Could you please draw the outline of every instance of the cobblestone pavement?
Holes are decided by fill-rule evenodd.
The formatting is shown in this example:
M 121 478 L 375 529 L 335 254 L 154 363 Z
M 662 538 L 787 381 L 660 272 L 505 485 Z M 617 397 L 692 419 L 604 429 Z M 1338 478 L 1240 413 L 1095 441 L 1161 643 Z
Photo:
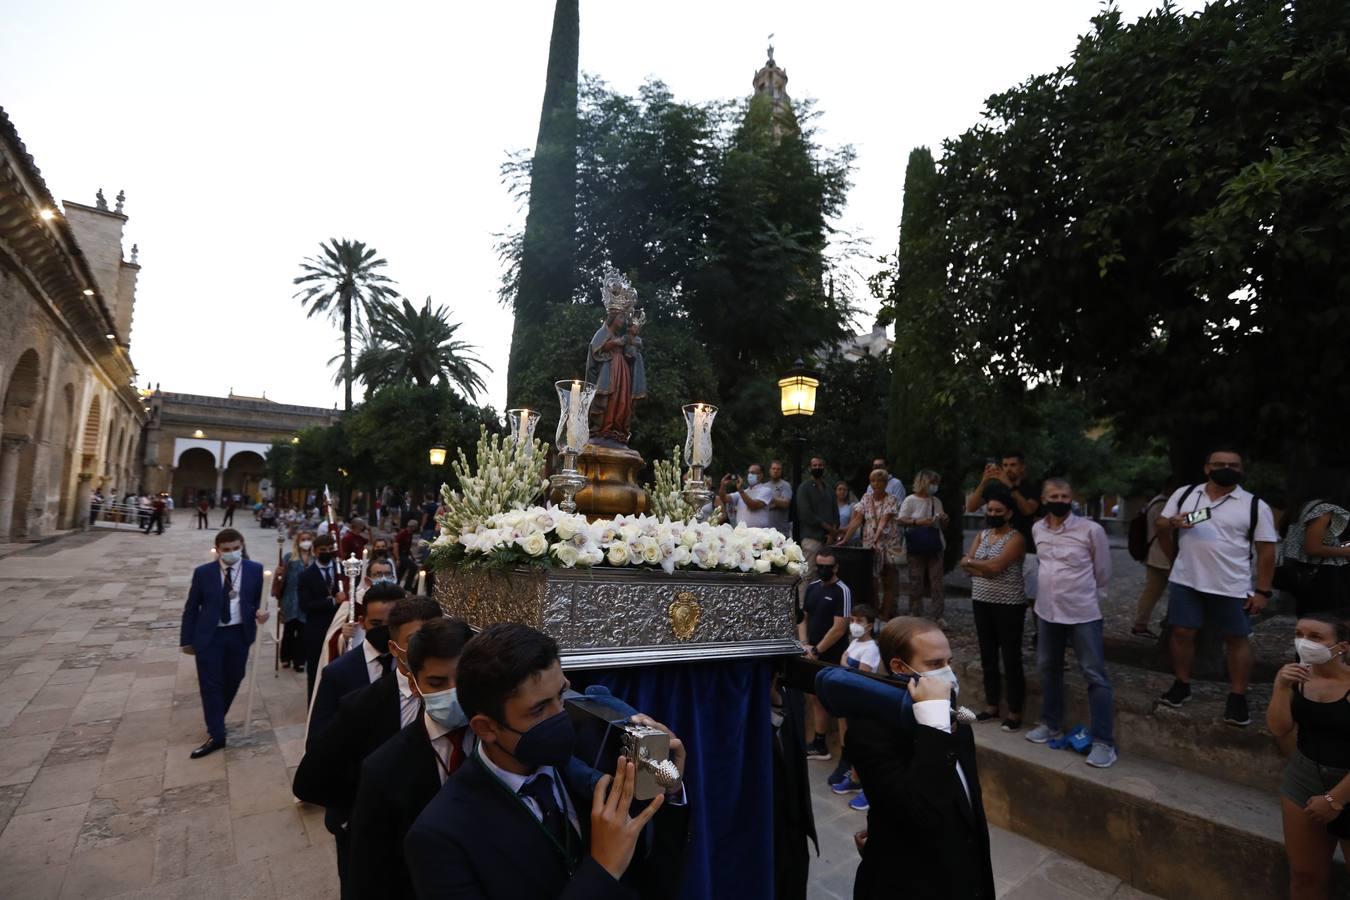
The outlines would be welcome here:
M 288 785 L 303 748 L 304 679 L 286 670 L 274 675 L 271 631 L 261 642 L 250 738 L 242 737 L 248 681 L 228 716 L 229 744 L 224 751 L 194 762 L 187 754 L 205 738 L 193 661 L 178 651 L 178 627 L 191 569 L 209 558 L 211 531 L 195 531 L 180 523 L 159 537 L 128 530 L 74 534 L 34 547 L 13 550 L 0 563 L 0 723 L 0 895 L 28 900 L 47 898 L 324 898 L 337 896 L 332 840 L 322 825 L 322 810 L 296 804 Z M 1105 875 L 1007 832 L 995 830 L 993 847 L 1001 897 L 1137 897 Z M 856 861 L 851 835 L 865 821 L 823 785 L 827 764 L 811 765 L 822 854 L 812 860 L 812 898 L 849 897 Z M 276 549 L 272 535 L 239 516 L 254 557 L 270 566 Z

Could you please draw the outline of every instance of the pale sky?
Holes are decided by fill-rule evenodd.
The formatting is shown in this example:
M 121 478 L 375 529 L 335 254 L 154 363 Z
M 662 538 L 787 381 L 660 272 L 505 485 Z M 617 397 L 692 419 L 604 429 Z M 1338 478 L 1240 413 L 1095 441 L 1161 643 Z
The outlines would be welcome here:
M 360 239 L 380 250 L 402 291 L 419 305 L 427 295 L 446 306 L 490 366 L 488 401 L 502 409 L 511 318 L 495 297 L 501 270 L 493 237 L 524 220 L 498 177 L 507 151 L 534 147 L 553 10 L 552 0 L 481 3 L 322 0 L 250 0 L 214 6 L 170 0 L 5 0 L 0 40 L 0 99 L 57 198 L 92 204 L 96 189 L 127 191 L 127 252 L 138 243 L 142 268 L 130 348 L 142 383 L 160 383 L 165 390 L 223 396 L 229 391 L 319 407 L 342 401 L 326 361 L 340 349 L 339 331 L 325 319 L 307 319 L 292 295 L 299 262 L 331 235 Z M 1063 64 L 1100 5 L 1094 0 L 948 0 L 944 2 L 636 2 L 581 0 L 581 69 L 629 92 L 650 76 L 662 79 L 682 101 L 748 96 L 770 32 L 792 96 L 817 100 L 823 141 L 856 147 L 854 183 L 842 225 L 871 241 L 877 253 L 891 252 L 896 239 L 905 161 L 912 147 L 939 144 L 975 123 L 986 96 Z M 1130 21 L 1158 5 L 1157 0 L 1120 0 Z

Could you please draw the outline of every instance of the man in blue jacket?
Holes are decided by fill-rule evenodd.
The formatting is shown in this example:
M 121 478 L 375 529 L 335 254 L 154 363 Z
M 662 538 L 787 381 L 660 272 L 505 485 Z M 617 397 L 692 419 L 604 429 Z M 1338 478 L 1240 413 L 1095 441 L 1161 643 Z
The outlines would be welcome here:
M 226 746 L 225 716 L 244 678 L 250 646 L 255 638 L 257 625 L 267 622 L 268 614 L 261 609 L 263 565 L 243 558 L 243 537 L 236 529 L 226 527 L 215 538 L 216 560 L 197 567 L 194 571 L 181 625 L 180 645 L 182 652 L 195 656 L 203 712 L 209 736 L 206 742 L 191 752 L 191 759 L 200 758 Z

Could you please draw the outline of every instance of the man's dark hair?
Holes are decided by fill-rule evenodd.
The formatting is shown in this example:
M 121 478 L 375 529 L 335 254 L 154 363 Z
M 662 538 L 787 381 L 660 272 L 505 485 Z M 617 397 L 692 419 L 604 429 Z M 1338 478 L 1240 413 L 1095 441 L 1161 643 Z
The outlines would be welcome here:
M 472 636 L 469 626 L 462 618 L 442 618 L 428 622 L 408 640 L 408 667 L 415 676 L 421 671 L 426 661 L 431 658 L 454 659 L 461 655 L 465 646 Z
M 324 531 L 315 536 L 314 544 L 316 549 L 320 546 L 332 546 L 336 543 L 330 531 Z
M 531 627 L 514 623 L 499 623 L 490 626 L 468 643 L 458 663 L 456 682 L 460 704 L 468 718 L 482 713 L 499 722 L 503 721 L 506 701 L 532 676 L 550 668 L 559 657 L 558 645 L 554 639 Z
M 1213 456 L 1218 453 L 1231 453 L 1238 456 L 1240 461 L 1244 463 L 1246 460 L 1244 452 L 1234 444 L 1230 442 L 1222 442 L 1211 445 L 1207 451 L 1204 458 L 1205 464 L 1209 464 Z
M 370 586 L 363 596 L 364 602 L 393 602 L 401 600 L 407 596 L 404 589 L 398 585 L 384 582 Z
M 992 482 L 986 486 L 982 494 L 982 499 L 986 502 L 993 500 L 997 501 L 1010 508 L 1014 508 L 1014 505 L 1010 490 L 1000 482 Z
M 225 528 L 218 532 L 214 541 L 214 545 L 218 547 L 222 544 L 237 541 L 243 542 L 243 536 L 239 531 L 233 528 Z
M 1014 450 L 1006 450 L 1000 454 L 999 458 L 1000 462 L 1009 459 L 1014 459 L 1025 464 L 1026 459 L 1024 453 L 1020 450 L 1012 449 Z
M 397 633 L 398 629 L 412 621 L 428 621 L 440 618 L 444 615 L 438 603 L 430 598 L 422 596 L 414 597 L 404 597 L 396 601 L 386 620 L 391 633 Z M 374 586 L 370 590 L 375 590 Z

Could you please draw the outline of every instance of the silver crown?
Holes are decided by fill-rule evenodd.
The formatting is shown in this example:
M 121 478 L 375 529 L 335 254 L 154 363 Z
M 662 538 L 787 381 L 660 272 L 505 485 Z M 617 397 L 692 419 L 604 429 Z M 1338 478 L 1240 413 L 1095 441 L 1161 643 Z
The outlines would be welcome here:
M 607 268 L 603 282 L 602 295 L 605 308 L 608 313 L 620 312 L 627 313 L 632 313 L 637 305 L 637 294 L 628 279 L 612 268 Z

